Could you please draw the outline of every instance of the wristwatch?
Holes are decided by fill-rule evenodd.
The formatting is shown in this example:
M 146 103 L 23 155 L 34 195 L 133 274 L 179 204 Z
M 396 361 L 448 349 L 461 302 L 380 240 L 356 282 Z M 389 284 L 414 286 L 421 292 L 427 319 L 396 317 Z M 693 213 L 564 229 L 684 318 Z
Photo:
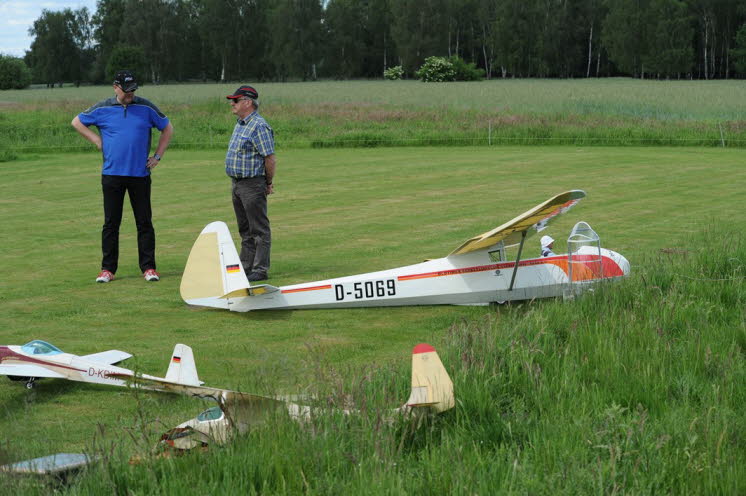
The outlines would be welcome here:
M 162 160 L 161 159 L 161 156 L 157 153 L 156 152 L 153 156 L 153 158 L 154 158 L 158 161 Z

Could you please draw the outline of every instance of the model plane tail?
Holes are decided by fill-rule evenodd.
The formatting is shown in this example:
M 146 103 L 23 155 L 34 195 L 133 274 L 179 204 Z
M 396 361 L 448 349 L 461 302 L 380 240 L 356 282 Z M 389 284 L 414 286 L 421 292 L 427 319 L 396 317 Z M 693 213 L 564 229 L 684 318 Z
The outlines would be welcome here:
M 246 276 L 228 228 L 224 222 L 217 221 L 209 224 L 203 229 L 194 244 L 189 255 L 180 286 L 180 292 L 183 300 L 190 305 L 204 306 L 222 308 L 229 308 L 228 298 L 247 296 L 250 284 Z
M 406 401 L 406 406 L 412 408 L 427 407 L 438 413 L 445 411 L 454 407 L 455 403 L 453 388 L 453 384 L 434 347 L 424 342 L 415 346 L 412 353 L 412 386 L 410 398 Z
M 177 384 L 191 386 L 199 386 L 204 383 L 199 380 L 192 350 L 189 346 L 182 344 L 176 344 L 170 361 L 165 380 Z

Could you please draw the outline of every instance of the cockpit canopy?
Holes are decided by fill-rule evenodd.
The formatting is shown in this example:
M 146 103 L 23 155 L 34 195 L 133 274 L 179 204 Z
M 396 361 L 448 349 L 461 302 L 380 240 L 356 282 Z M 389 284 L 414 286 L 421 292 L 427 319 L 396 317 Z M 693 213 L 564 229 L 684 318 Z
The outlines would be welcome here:
M 41 340 L 34 340 L 21 346 L 21 350 L 26 353 L 34 355 L 54 355 L 64 353 L 59 349 L 51 344 Z

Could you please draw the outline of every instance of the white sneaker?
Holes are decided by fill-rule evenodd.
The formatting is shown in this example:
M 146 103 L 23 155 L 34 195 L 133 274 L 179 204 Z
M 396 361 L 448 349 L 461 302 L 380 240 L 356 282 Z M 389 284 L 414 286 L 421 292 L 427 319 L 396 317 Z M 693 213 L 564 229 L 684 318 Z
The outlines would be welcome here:
M 113 280 L 115 275 L 111 272 L 107 270 L 102 270 L 97 277 L 96 280 L 97 283 L 107 283 Z
M 156 282 L 160 280 L 160 277 L 158 273 L 153 269 L 147 269 L 143 274 L 145 280 L 149 282 Z

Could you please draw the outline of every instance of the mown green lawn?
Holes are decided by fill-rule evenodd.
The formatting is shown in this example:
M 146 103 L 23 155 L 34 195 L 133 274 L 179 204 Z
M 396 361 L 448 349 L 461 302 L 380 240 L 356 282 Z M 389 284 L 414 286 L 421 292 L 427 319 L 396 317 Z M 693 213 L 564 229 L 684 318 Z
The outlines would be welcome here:
M 0 293 L 0 335 L 2 344 L 22 344 L 33 339 L 46 339 L 64 350 L 81 355 L 113 348 L 125 350 L 137 356 L 127 364 L 152 375 L 164 375 L 173 344 L 180 342 L 193 346 L 201 379 L 210 385 L 270 393 L 302 393 L 315 381 L 375 373 L 378 366 L 390 366 L 401 372 L 402 390 L 407 390 L 410 347 L 424 340 L 442 349 L 453 345 L 454 330 L 494 319 L 495 307 L 434 307 L 234 313 L 185 307 L 178 294 L 179 279 L 192 243 L 205 223 L 224 219 L 234 231 L 228 181 L 222 170 L 222 151 L 170 151 L 154 174 L 154 219 L 158 242 L 158 268 L 164 278 L 157 284 L 144 283 L 137 267 L 134 224 L 127 206 L 122 230 L 120 270 L 115 281 L 104 286 L 93 282 L 99 269 L 101 212 L 99 157 L 95 153 L 29 156 L 0 166 L 0 235 L 2 239 Z M 690 243 L 707 226 L 724 224 L 742 234 L 746 221 L 740 212 L 746 175 L 741 151 L 709 148 L 440 147 L 348 150 L 285 150 L 279 153 L 276 192 L 270 199 L 273 239 L 271 284 L 280 285 L 393 267 L 447 254 L 464 240 L 503 223 L 556 193 L 575 188 L 584 189 L 589 197 L 550 228 L 560 248 L 575 221 L 587 220 L 601 236 L 602 244 L 623 254 L 633 263 L 633 280 L 649 273 L 651 256 L 695 249 Z M 0 380 L 0 463 L 60 451 L 73 452 L 91 448 L 94 442 L 133 446 L 154 443 L 159 432 L 196 414 L 203 406 L 189 399 L 46 379 L 30 392 L 20 384 Z M 542 315 L 540 306 L 522 305 L 514 311 Z M 527 255 L 538 256 L 538 241 L 533 239 Z M 564 440 L 575 449 L 585 440 Z M 703 354 L 708 337 L 701 336 Z

